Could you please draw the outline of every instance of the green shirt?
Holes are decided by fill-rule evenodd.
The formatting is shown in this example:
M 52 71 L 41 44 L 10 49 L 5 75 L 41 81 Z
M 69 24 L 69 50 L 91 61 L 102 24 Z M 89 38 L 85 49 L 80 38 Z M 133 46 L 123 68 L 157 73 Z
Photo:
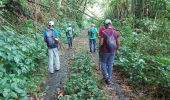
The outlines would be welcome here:
M 96 28 L 95 27 L 91 27 L 88 31 L 89 40 L 90 39 L 96 39 L 97 35 L 97 31 L 98 32 Z

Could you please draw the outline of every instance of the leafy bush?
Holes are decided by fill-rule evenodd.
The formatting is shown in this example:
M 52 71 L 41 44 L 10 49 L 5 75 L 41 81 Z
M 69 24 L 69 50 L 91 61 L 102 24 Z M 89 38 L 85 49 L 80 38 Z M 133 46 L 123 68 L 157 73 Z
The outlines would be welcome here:
M 58 24 L 57 27 L 60 33 L 60 37 L 63 43 L 67 43 L 66 40 L 67 42 L 66 34 L 66 30 L 68 26 L 69 23 L 71 23 L 73 28 L 74 28 L 74 32 L 75 36 L 79 36 L 78 35 L 80 32 L 80 27 L 79 27 L 77 22 L 74 20 L 69 19 L 65 18 L 63 18 L 61 22 L 61 23 Z
M 13 31 L 11 30 L 7 30 L 9 31 L 0 31 L 0 40 L 1 44 L 0 45 L 1 49 L 0 50 L 0 55 L 1 61 L 5 69 L 8 69 L 8 72 L 6 73 L 14 73 L 19 75 L 25 73 L 29 73 L 27 72 L 31 71 L 36 68 L 37 65 L 39 60 L 44 59 L 45 55 L 45 49 L 42 49 L 42 47 L 44 48 L 45 46 L 42 40 L 41 41 L 42 43 L 35 44 L 37 43 L 35 37 L 35 35 L 25 35 L 17 34 Z
M 168 74 L 170 71 L 168 68 L 167 60 L 164 60 L 164 63 L 161 62 L 160 57 L 158 61 L 157 59 L 160 55 L 164 55 L 165 57 L 164 58 L 168 59 L 169 45 L 168 47 L 169 41 L 167 41 L 170 37 L 166 34 L 169 34 L 168 29 L 169 22 L 163 22 L 162 24 L 161 20 L 153 20 L 145 19 L 137 20 L 138 28 L 133 29 L 131 25 L 131 20 L 132 19 L 128 18 L 127 19 L 123 21 L 122 26 L 118 26 L 121 25 L 120 23 L 116 25 L 120 31 L 121 50 L 119 58 L 117 63 L 118 63 L 122 66 L 121 68 L 128 78 L 128 82 L 133 86 L 137 86 L 138 87 L 148 84 L 160 85 L 164 87 L 170 87 L 169 83 L 170 79 Z M 167 36 L 164 38 L 162 37 Z
M 69 79 L 65 84 L 66 94 L 63 98 L 78 100 L 80 99 L 83 100 L 88 100 L 95 99 L 99 100 L 102 99 L 102 100 L 106 99 L 103 91 L 99 89 L 94 78 L 93 73 L 90 56 L 88 54 L 84 53 L 81 52 L 81 53 L 76 54 L 71 65 L 71 67 L 69 75 Z
M 1 99 L 4 98 L 7 100 L 12 99 L 26 99 L 27 97 L 28 88 L 25 87 L 27 87 L 27 83 L 31 83 L 29 78 L 27 76 L 31 73 L 37 71 L 39 67 L 38 64 L 43 63 L 46 57 L 46 53 L 45 46 L 43 42 L 43 40 L 41 36 L 37 37 L 41 40 L 37 41 L 36 40 L 36 36 L 34 35 L 24 35 L 18 34 L 12 29 L 6 26 L 2 26 L 4 27 L 2 28 L 6 30 L 0 30 L 0 43 L 1 41 L 0 48 L 0 93 L 0 97 Z M 32 78 L 34 78 L 33 75 Z
M 126 48 L 127 49 L 122 48 L 121 52 L 121 56 L 119 58 L 119 63 L 122 67 L 121 68 L 129 79 L 128 80 L 129 84 L 130 84 L 135 87 L 139 87 L 146 84 L 151 84 L 165 86 L 169 86 L 168 83 L 169 78 L 166 77 L 166 71 L 170 71 L 170 70 L 167 69 L 167 66 L 164 65 L 159 62 L 154 60 L 154 57 L 148 56 L 146 56 L 140 53 L 136 52 L 128 53 L 132 51 L 131 50 Z

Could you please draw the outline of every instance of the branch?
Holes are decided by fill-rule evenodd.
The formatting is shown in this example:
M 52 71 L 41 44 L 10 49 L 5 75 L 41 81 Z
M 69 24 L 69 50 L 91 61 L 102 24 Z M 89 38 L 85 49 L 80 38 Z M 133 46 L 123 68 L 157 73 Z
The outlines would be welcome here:
M 99 20 L 88 14 L 78 9 L 74 8 L 73 9 L 78 11 L 79 11 L 79 12 L 84 14 L 97 21 L 99 21 Z M 68 3 L 64 1 L 69 7 L 71 5 L 69 4 Z
M 5 6 L 1 7 L 0 6 L 0 10 L 8 8 Z
M 28 2 L 33 3 L 35 4 L 46 8 L 51 8 L 47 6 L 36 2 L 31 0 L 27 0 Z

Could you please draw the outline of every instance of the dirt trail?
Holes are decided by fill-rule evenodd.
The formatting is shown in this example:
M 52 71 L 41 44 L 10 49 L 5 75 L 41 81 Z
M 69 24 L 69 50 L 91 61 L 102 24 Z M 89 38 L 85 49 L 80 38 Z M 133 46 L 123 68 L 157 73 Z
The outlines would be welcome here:
M 56 94 L 58 90 L 59 89 L 63 89 L 63 83 L 67 78 L 67 74 L 68 74 L 67 70 L 69 65 L 68 64 L 70 63 L 70 59 L 74 56 L 74 52 L 78 52 L 81 51 L 85 52 L 89 52 L 88 41 L 87 32 L 87 28 L 80 33 L 79 37 L 76 38 L 73 43 L 74 47 L 72 50 L 64 50 L 64 55 L 63 53 L 60 57 L 61 66 L 61 70 L 51 75 L 49 75 L 50 78 L 48 79 L 46 83 L 44 92 L 45 94 L 43 100 L 56 100 Z M 112 85 L 105 87 L 107 88 L 106 90 L 111 98 L 111 100 L 126 100 L 125 96 L 124 95 L 116 81 L 116 80 L 113 75 Z M 93 61 L 97 66 L 99 63 L 98 51 L 95 53 L 91 54 Z M 95 73 L 97 73 L 101 78 L 102 76 L 100 71 L 99 71 Z
M 67 67 L 68 69 L 68 64 L 73 55 L 73 54 L 72 50 L 63 49 L 65 50 L 61 51 L 60 52 L 60 62 L 61 66 L 59 71 L 57 71 L 53 74 L 49 74 L 48 78 L 49 77 L 48 79 L 47 79 L 45 87 L 44 92 L 43 100 L 57 100 L 57 96 L 59 94 L 57 94 L 58 92 L 63 90 L 64 81 L 67 79 L 68 70 Z

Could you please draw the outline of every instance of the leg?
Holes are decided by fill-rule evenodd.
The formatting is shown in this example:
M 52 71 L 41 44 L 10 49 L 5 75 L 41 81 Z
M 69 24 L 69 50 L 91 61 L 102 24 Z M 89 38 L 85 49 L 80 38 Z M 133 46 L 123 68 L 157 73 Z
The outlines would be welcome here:
M 55 62 L 54 60 L 55 66 L 55 70 L 59 70 L 60 69 L 60 65 L 59 52 L 57 48 L 54 48 L 53 51 L 55 55 Z
M 108 79 L 109 75 L 108 77 L 107 66 L 107 54 L 105 53 L 100 53 L 100 58 L 101 56 L 100 61 L 101 66 L 103 77 L 106 79 Z
M 101 70 L 101 58 L 100 49 L 99 52 L 99 70 Z
M 68 49 L 69 47 L 69 37 L 67 37 Z
M 70 37 L 70 47 L 72 48 L 73 39 L 74 38 Z
M 115 54 L 114 53 L 110 53 L 108 59 L 107 58 L 107 63 L 108 69 L 107 70 L 109 77 L 109 79 L 112 79 L 112 75 L 113 65 Z
M 96 39 L 93 39 L 93 43 L 94 53 L 96 50 Z
M 89 39 L 89 44 L 90 52 L 92 52 L 92 39 Z
M 48 49 L 49 58 L 49 62 L 48 69 L 50 73 L 54 73 L 53 64 L 53 56 L 54 54 L 52 49 Z
M 67 37 L 68 43 L 68 48 L 70 48 L 70 37 Z

